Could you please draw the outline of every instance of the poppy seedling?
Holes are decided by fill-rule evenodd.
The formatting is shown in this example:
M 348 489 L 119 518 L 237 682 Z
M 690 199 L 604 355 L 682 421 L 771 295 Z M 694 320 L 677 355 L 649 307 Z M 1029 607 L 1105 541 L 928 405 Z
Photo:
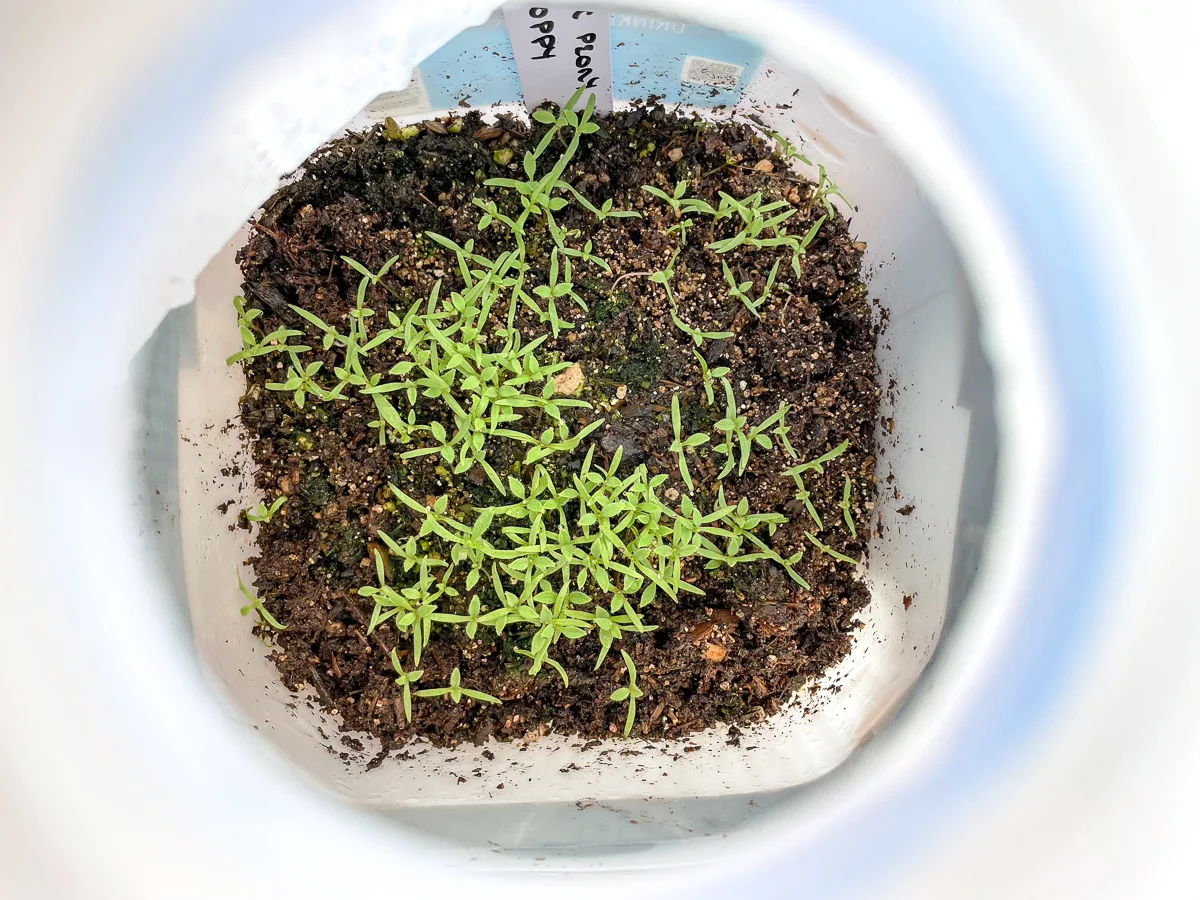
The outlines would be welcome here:
M 637 683 L 637 672 L 633 660 L 625 650 L 620 650 L 625 664 L 630 684 L 613 692 L 610 696 L 610 701 L 615 703 L 628 702 L 628 709 L 623 736 L 628 737 L 632 730 L 636 714 L 637 700 L 645 695 Z
M 416 696 L 430 698 L 448 696 L 453 703 L 459 703 L 465 698 L 473 699 L 479 702 L 495 704 L 501 704 L 500 699 L 484 692 L 467 688 L 461 686 L 461 674 L 459 668 L 455 667 L 452 671 L 448 686 L 420 690 L 416 692 Z

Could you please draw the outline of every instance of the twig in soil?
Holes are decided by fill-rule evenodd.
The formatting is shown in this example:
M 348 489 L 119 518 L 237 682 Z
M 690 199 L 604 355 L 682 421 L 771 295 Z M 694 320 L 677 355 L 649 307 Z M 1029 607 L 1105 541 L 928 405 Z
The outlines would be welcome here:
M 655 273 L 648 271 L 636 271 L 624 273 L 615 280 L 609 290 L 610 295 L 615 292 L 620 283 L 626 279 L 638 276 L 650 276 Z
M 322 702 L 330 709 L 335 709 L 337 705 L 332 699 L 324 685 L 323 681 L 314 666 L 310 666 L 308 670 L 312 684 Z
M 700 180 L 707 178 L 707 177 L 732 166 L 732 162 L 728 161 L 721 165 L 713 168 L 706 172 L 702 173 Z
M 802 185 L 811 185 L 810 181 L 802 176 L 796 175 L 790 172 L 782 171 L 766 172 L 751 166 L 740 165 L 735 167 L 743 171 L 752 172 L 757 175 L 769 178 L 774 178 L 786 181 L 793 184 Z
M 270 237 L 279 245 L 281 249 L 285 249 L 285 242 L 283 237 L 277 231 L 267 228 L 258 222 L 251 222 L 251 226 Z

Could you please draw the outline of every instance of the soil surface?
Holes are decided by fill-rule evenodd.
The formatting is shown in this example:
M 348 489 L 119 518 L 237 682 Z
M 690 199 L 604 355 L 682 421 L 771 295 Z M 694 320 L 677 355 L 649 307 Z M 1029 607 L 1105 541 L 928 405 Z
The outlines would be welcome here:
M 861 274 L 863 248 L 840 213 L 826 221 L 807 250 L 801 279 L 789 267 L 790 251 L 744 247 L 719 255 L 704 244 L 737 233 L 732 221 L 699 217 L 676 264 L 673 285 L 681 318 L 709 332 L 732 331 L 735 337 L 703 342 L 708 365 L 725 366 L 749 423 L 762 422 L 786 399 L 790 440 L 802 461 L 812 460 L 848 439 L 850 449 L 805 480 L 824 527 L 819 531 L 782 471 L 797 463 L 778 448 L 755 450 L 743 475 L 717 480 L 724 458 L 713 452 L 716 435 L 711 425 L 725 414 L 721 386 L 707 406 L 691 338 L 672 323 L 667 293 L 643 273 L 661 270 L 670 261 L 677 237 L 665 231 L 679 220 L 667 203 L 641 190 L 648 183 L 669 192 L 685 179 L 688 195 L 719 204 L 718 192 L 787 201 L 799 212 L 786 224 L 797 235 L 826 213 L 812 187 L 747 125 L 703 123 L 650 105 L 600 119 L 563 176 L 597 207 L 607 200 L 642 217 L 600 220 L 573 201 L 555 215 L 590 241 L 613 273 L 580 263 L 573 273 L 588 312 L 560 302 L 560 314 L 575 325 L 541 348 L 543 357 L 579 362 L 592 410 L 574 410 L 577 427 L 602 417 L 606 424 L 565 463 L 577 468 L 588 444 L 604 465 L 623 447 L 622 474 L 641 463 L 670 479 L 659 493 L 676 509 L 686 492 L 675 457 L 669 412 L 672 392 L 679 392 L 686 433 L 707 431 L 715 437 L 688 457 L 698 506 L 710 509 L 720 483 L 728 500 L 747 498 L 753 512 L 778 511 L 790 518 L 770 539 L 784 557 L 806 549 L 796 569 L 812 587 L 804 590 L 776 564 L 765 560 L 710 572 L 695 558 L 683 577 L 705 592 L 676 602 L 661 598 L 641 611 L 652 632 L 629 636 L 593 671 L 600 647 L 596 634 L 559 642 L 550 654 L 565 668 L 570 688 L 548 667 L 528 676 L 529 631 L 481 627 L 472 640 L 461 626 L 435 626 L 419 666 L 425 672 L 418 687 L 446 685 L 455 666 L 464 685 L 496 695 L 503 705 L 414 697 L 412 723 L 406 723 L 391 653 L 413 669 L 409 641 L 386 622 L 368 635 L 373 605 L 357 588 L 374 584 L 380 530 L 401 541 L 416 533 L 420 518 L 391 497 L 389 481 L 424 503 L 449 494 L 455 505 L 505 503 L 479 471 L 453 476 L 435 455 L 402 461 L 398 454 L 409 447 L 381 447 L 369 422 L 377 417 L 370 397 L 320 403 L 310 397 L 303 408 L 265 383 L 282 381 L 280 353 L 247 360 L 241 415 L 267 502 L 286 494 L 288 501 L 271 521 L 258 526 L 254 590 L 286 630 L 255 627 L 274 644 L 272 657 L 289 689 L 316 694 L 347 730 L 377 735 L 387 750 L 419 734 L 439 746 L 550 731 L 608 738 L 621 734 L 627 707 L 608 696 L 628 681 L 619 648 L 627 649 L 637 666 L 640 699 L 633 736 L 674 738 L 718 723 L 755 723 L 779 710 L 809 680 L 821 675 L 848 654 L 856 629 L 854 617 L 870 600 L 855 568 L 822 553 L 804 535 L 810 532 L 840 553 L 864 560 L 875 500 L 876 331 Z M 523 178 L 519 162 L 547 127 L 502 118 L 496 125 L 473 114 L 426 124 L 404 141 L 382 126 L 325 145 L 267 202 L 239 256 L 248 304 L 265 313 L 256 324 L 264 333 L 283 326 L 305 331 L 327 373 L 341 363 L 337 350 L 321 353 L 320 335 L 287 306 L 294 303 L 340 327 L 353 307 L 361 276 L 340 259 L 346 254 L 375 272 L 392 256 L 400 257 L 367 300 L 383 323 L 389 310 L 401 315 L 441 279 L 443 293 L 463 287 L 454 256 L 423 236 L 428 229 L 455 239 L 493 259 L 512 244 L 501 228 L 478 231 L 481 212 L 472 198 L 491 198 L 516 212 L 515 196 L 482 183 L 487 177 Z M 729 293 L 721 262 L 760 294 L 773 261 L 783 257 L 772 297 L 757 319 Z M 551 243 L 543 225 L 528 225 L 529 262 L 545 277 Z M 534 314 L 517 317 L 526 339 L 549 332 Z M 839 505 L 847 476 L 851 484 L 852 538 Z M 369 371 L 384 373 L 398 358 L 373 353 Z M 485 610 L 497 605 L 486 578 L 477 586 Z M 493 463 L 499 471 L 521 473 L 519 456 Z M 419 401 L 422 422 L 437 416 L 435 401 Z M 445 609 L 464 614 L 471 591 Z

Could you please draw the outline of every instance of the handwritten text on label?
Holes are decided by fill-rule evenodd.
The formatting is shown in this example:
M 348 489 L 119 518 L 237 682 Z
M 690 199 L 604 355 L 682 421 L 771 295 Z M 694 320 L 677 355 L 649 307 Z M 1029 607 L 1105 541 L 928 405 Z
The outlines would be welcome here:
M 581 86 L 596 95 L 596 109 L 601 112 L 612 110 L 612 69 L 608 14 L 584 9 L 552 6 L 506 7 L 504 13 L 514 51 L 527 107 L 531 109 L 548 99 L 562 104 Z

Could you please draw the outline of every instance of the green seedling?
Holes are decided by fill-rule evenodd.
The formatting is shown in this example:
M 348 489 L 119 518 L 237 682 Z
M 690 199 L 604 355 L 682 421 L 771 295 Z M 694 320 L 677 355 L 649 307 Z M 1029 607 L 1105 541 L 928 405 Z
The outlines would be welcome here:
M 791 405 L 782 401 L 777 410 L 761 422 L 751 427 L 749 434 L 750 440 L 764 450 L 772 450 L 772 442 L 767 433 L 774 433 L 771 426 L 776 426 L 783 421 Z
M 694 485 L 687 465 L 686 456 L 687 450 L 698 447 L 708 442 L 709 438 L 707 434 L 700 433 L 684 438 L 681 433 L 681 418 L 678 393 L 672 395 L 671 417 L 674 436 L 674 440 L 669 449 L 677 455 L 680 473 L 683 480 L 689 491 L 694 491 Z
M 243 349 L 227 358 L 226 363 L 228 365 L 276 352 L 289 352 L 293 354 L 312 350 L 309 346 L 288 344 L 288 339 L 302 336 L 303 332 L 293 329 L 279 328 L 259 339 L 260 330 L 254 322 L 264 314 L 257 308 L 247 309 L 245 298 L 238 295 L 233 302 L 238 314 L 238 325 L 243 343 Z
M 519 240 L 522 247 L 524 243 L 524 235 L 523 226 L 519 227 L 514 220 L 501 212 L 494 200 L 481 198 L 474 198 L 472 203 L 484 212 L 477 225 L 479 232 L 487 231 L 494 223 L 499 223 L 505 226 L 511 234 Z
M 730 290 L 730 296 L 739 299 L 756 318 L 761 317 L 761 310 L 769 300 L 775 282 L 780 262 L 778 258 L 771 268 L 762 293 L 757 300 L 751 298 L 747 293 L 751 286 L 752 282 L 748 281 L 737 283 L 728 265 L 722 260 L 722 267 L 725 278 Z
M 288 500 L 287 495 L 282 495 L 275 500 L 268 508 L 264 502 L 260 502 L 257 508 L 245 511 L 245 516 L 248 521 L 253 522 L 269 523 L 280 509 Z
M 726 540 L 725 550 L 719 550 L 709 540 L 699 554 L 708 559 L 705 567 L 710 570 L 762 559 L 770 560 L 780 565 L 794 581 L 806 589 L 810 586 L 793 568 L 802 558 L 802 550 L 785 559 L 755 532 L 764 526 L 768 528 L 768 536 L 772 536 L 777 528 L 788 521 L 786 517 L 777 513 L 758 514 L 750 512 L 747 498 L 742 498 L 735 506 L 726 503 L 723 485 L 719 490 L 714 512 L 704 516 L 686 497 L 681 510 L 690 518 L 691 526 L 703 536 Z M 747 553 L 741 553 L 742 545 L 747 542 L 755 548 Z
M 637 214 L 613 209 L 611 198 L 598 209 L 562 177 L 567 166 L 578 150 L 581 137 L 599 131 L 599 125 L 592 121 L 596 98 L 595 94 L 589 94 L 583 111 L 579 114 L 573 109 L 585 90 L 582 85 L 572 96 L 557 115 L 547 109 L 535 110 L 533 120 L 551 126 L 534 150 L 526 152 L 521 165 L 527 180 L 523 182 L 508 178 L 492 178 L 485 181 L 485 186 L 507 188 L 517 193 L 523 208 L 521 215 L 511 222 L 510 230 L 524 246 L 524 225 L 531 218 L 544 218 L 549 222 L 553 220 L 553 213 L 567 206 L 566 198 L 554 196 L 556 190 L 566 191 L 598 218 L 636 216 Z M 537 177 L 538 161 L 561 131 L 569 128 L 572 132 L 572 138 L 565 151 L 544 176 Z M 503 220 L 490 209 L 485 209 L 485 215 L 490 217 L 487 223 Z
M 322 348 L 329 351 L 335 344 L 339 346 L 346 346 L 350 339 L 349 335 L 344 335 L 328 324 L 318 316 L 294 304 L 289 304 L 291 309 L 319 330 L 322 334 Z
M 740 447 L 743 458 L 748 460 L 751 448 L 747 431 L 748 418 L 740 414 L 731 382 L 725 377 L 723 381 L 726 398 L 726 416 L 713 425 L 724 437 L 720 443 L 713 446 L 715 450 L 726 456 L 726 462 L 717 477 L 722 480 L 732 472 L 736 464 L 736 453 L 735 442 Z
M 594 670 L 598 670 L 607 656 L 614 641 L 623 639 L 626 631 L 638 633 L 645 633 L 653 629 L 657 626 L 646 627 L 635 621 L 635 617 L 625 614 L 615 614 L 602 606 L 595 606 L 593 623 L 596 629 L 601 645 L 601 651 L 594 666 Z
M 777 424 L 772 432 L 779 444 L 789 457 L 793 459 L 799 458 L 799 454 L 791 443 L 790 438 L 790 428 L 787 423 L 786 418 L 787 413 L 791 408 L 790 404 L 785 403 L 781 404 L 783 411 Z
M 560 639 L 576 640 L 595 630 L 601 642 L 600 661 L 627 632 L 644 633 L 653 629 L 642 622 L 637 610 L 662 595 L 674 600 L 682 593 L 702 593 L 683 579 L 682 562 L 694 555 L 726 567 L 761 558 L 776 561 L 801 584 L 793 568 L 799 556 L 783 559 L 755 531 L 766 528 L 773 532 L 784 517 L 750 512 L 745 501 L 731 507 L 721 496 L 714 511 L 703 515 L 685 496 L 683 513 L 676 513 L 656 495 L 668 476 L 649 476 L 644 464 L 625 477 L 617 476 L 622 453 L 619 447 L 607 469 L 595 468 L 593 446 L 569 487 L 558 487 L 545 468 L 536 463 L 529 486 L 510 476 L 507 486 L 511 504 L 477 509 L 475 521 L 460 521 L 452 515 L 446 495 L 427 507 L 392 486 L 394 496 L 423 519 L 417 540 L 445 542 L 451 567 L 468 566 L 467 584 L 473 584 L 479 571 L 490 571 L 493 591 L 501 606 L 485 613 L 473 601 L 465 617 L 441 613 L 424 617 L 419 608 L 441 596 L 445 581 L 433 578 L 428 561 L 412 563 L 421 570 L 417 584 L 397 590 L 388 586 L 386 573 L 377 560 L 378 586 L 360 588 L 359 593 L 376 601 L 371 628 L 395 614 L 401 633 L 412 631 L 415 651 L 427 641 L 424 621 L 471 627 L 518 628 L 531 633 L 529 650 L 520 653 L 531 660 L 531 675 L 546 665 L 559 669 L 548 653 Z M 392 554 L 409 560 L 418 554 L 416 545 L 402 546 L 381 532 L 380 537 Z M 595 590 L 610 597 L 606 607 L 595 600 Z
M 530 671 L 531 675 L 537 674 L 542 664 L 548 665 L 558 673 L 563 682 L 564 688 L 569 687 L 569 678 L 563 666 L 555 660 L 547 655 L 543 654 L 539 656 L 533 652 L 524 650 L 519 648 L 515 648 L 515 653 L 534 660 L 534 667 Z
M 291 391 L 295 405 L 300 409 L 304 408 L 306 396 L 310 395 L 321 401 L 337 399 L 340 395 L 340 387 L 331 390 L 323 388 L 314 378 L 324 365 L 319 361 L 303 365 L 295 351 L 291 352 L 292 363 L 287 382 L 267 382 L 265 388 L 274 391 Z
M 642 190 L 666 202 L 674 212 L 677 223 L 665 229 L 667 234 L 678 233 L 678 239 L 677 252 L 686 245 L 688 231 L 696 223 L 691 219 L 682 217 L 684 212 L 706 212 L 711 215 L 716 213 L 709 204 L 694 198 L 687 199 L 683 197 L 687 187 L 687 181 L 680 181 L 670 194 L 660 189 L 650 185 L 643 185 Z
M 811 471 L 819 475 L 824 474 L 826 464 L 839 457 L 849 446 L 849 441 L 845 440 L 830 451 L 811 461 L 784 470 L 783 475 L 792 477 L 797 488 L 796 499 L 803 503 L 809 515 L 820 531 L 824 528 L 823 523 L 811 500 L 811 495 L 804 482 L 803 477 L 804 473 Z M 793 447 L 789 453 L 794 459 L 796 455 Z M 844 493 L 844 501 L 848 504 L 848 494 Z M 790 443 L 785 446 L 790 448 Z
M 721 366 L 710 368 L 706 360 L 697 348 L 693 348 L 692 352 L 700 369 L 703 387 L 706 399 L 704 404 L 710 406 L 714 401 L 714 379 L 726 378 L 730 371 L 729 367 Z
M 590 434 L 603 425 L 605 420 L 600 419 L 591 423 L 570 437 L 562 437 L 563 432 L 567 430 L 565 423 L 561 422 L 559 427 L 560 437 L 556 441 L 553 428 L 547 428 L 536 441 L 537 445 L 528 450 L 523 461 L 523 465 L 529 465 L 556 453 L 570 453 L 577 449 Z
M 418 669 L 407 672 L 403 669 L 396 650 L 394 648 L 391 652 L 391 662 L 398 676 L 395 680 L 396 684 L 401 685 L 402 689 L 402 700 L 406 721 L 412 723 L 412 686 L 423 676 L 423 670 Z
M 824 526 L 820 517 L 811 499 L 811 493 L 807 488 L 800 474 L 794 472 L 793 477 L 797 490 L 795 497 L 798 501 L 802 502 L 811 519 L 815 524 L 818 530 L 822 530 Z
M 578 236 L 578 231 L 573 229 L 563 232 L 555 237 L 559 253 L 565 257 L 570 257 L 595 266 L 608 274 L 612 274 L 611 266 L 603 259 L 593 254 L 593 244 L 591 240 L 587 240 L 582 248 L 573 248 L 566 245 L 566 240 Z M 572 295 L 575 302 L 587 312 L 587 307 L 583 300 L 576 295 Z M 566 280 L 570 281 L 569 273 Z
M 770 435 L 772 427 L 783 421 L 789 406 L 783 402 L 775 412 L 758 424 L 751 426 L 746 416 L 739 413 L 732 386 L 727 378 L 722 379 L 726 395 L 726 415 L 713 426 L 724 435 L 723 441 L 715 446 L 716 450 L 726 456 L 726 462 L 718 476 L 719 481 L 732 472 L 736 463 L 738 476 L 743 474 L 748 464 L 754 445 L 769 451 L 773 446 Z
M 373 273 L 365 266 L 350 257 L 342 255 L 341 260 L 362 275 L 368 285 L 379 285 L 382 279 L 390 270 L 393 265 L 399 260 L 399 256 L 394 256 L 385 262 L 377 273 Z M 362 286 L 360 281 L 360 291 L 365 294 L 365 290 Z
M 752 282 L 748 280 L 740 283 L 735 279 L 731 270 L 726 263 L 722 260 L 722 270 L 727 284 L 730 290 L 730 296 L 739 300 L 757 317 L 758 313 L 754 306 L 753 302 L 746 293 L 752 286 Z
M 375 606 L 368 628 L 368 634 L 372 633 L 384 622 L 393 619 L 398 633 L 410 633 L 413 643 L 413 662 L 419 666 L 423 648 L 429 643 L 434 623 L 455 624 L 467 622 L 468 616 L 439 612 L 438 604 L 441 599 L 459 597 L 459 591 L 431 572 L 432 563 L 423 560 L 419 565 L 418 577 L 415 583 L 396 590 L 388 584 L 386 564 L 379 553 L 375 557 L 378 586 L 366 586 L 358 588 L 358 594 L 372 600 Z
M 389 313 L 390 328 L 381 330 L 367 346 L 385 338 L 396 341 L 403 350 L 402 359 L 387 373 L 400 379 L 386 382 L 376 376 L 345 375 L 349 383 L 373 398 L 380 417 L 370 424 L 379 429 L 381 444 L 391 432 L 407 443 L 425 434 L 435 442 L 403 452 L 405 460 L 436 453 L 459 475 L 478 465 L 501 493 L 505 486 L 489 460 L 489 444 L 498 437 L 537 445 L 537 439 L 510 426 L 530 413 L 561 423 L 566 407 L 591 408 L 587 402 L 554 396 L 553 376 L 569 364 L 543 362 L 535 352 L 546 337 L 524 344 L 517 329 L 507 330 L 502 347 L 490 350 L 481 339 L 484 323 L 510 288 L 510 320 L 517 302 L 526 304 L 561 323 L 553 306 L 556 297 L 575 296 L 571 285 L 569 259 L 562 262 L 568 281 L 557 281 L 557 255 L 552 266 L 553 283 L 536 293 L 547 296 L 551 312 L 542 309 L 522 287 L 525 268 L 519 253 L 506 253 L 494 262 L 475 253 L 469 240 L 465 247 L 431 234 L 432 241 L 454 251 L 468 288 L 443 296 L 437 283 L 428 300 L 415 302 L 404 317 Z M 406 418 L 389 397 L 402 395 L 413 408 L 424 398 L 445 403 L 453 428 L 435 420 L 427 425 L 419 423 L 412 408 Z M 581 438 L 563 433 L 544 450 L 545 455 L 571 449 Z
M 251 602 L 240 609 L 240 614 L 246 617 L 252 610 L 257 611 L 261 619 L 268 625 L 277 630 L 286 630 L 286 626 L 282 625 L 265 607 L 261 598 L 256 597 L 245 585 L 240 576 L 240 572 L 235 565 L 235 573 L 240 591 Z
M 798 239 L 794 236 L 783 234 L 782 238 L 784 245 L 789 246 L 792 250 L 791 266 L 797 278 L 801 278 L 803 274 L 801 259 L 806 253 L 806 249 L 819 232 L 827 217 L 823 215 L 809 229 L 802 238 Z
M 743 200 L 738 200 L 723 192 L 719 192 L 722 199 L 718 212 L 728 216 L 735 215 L 742 220 L 742 228 L 732 237 L 710 242 L 707 247 L 717 253 L 726 253 L 744 245 L 758 249 L 786 247 L 792 250 L 792 267 L 797 277 L 802 275 L 801 257 L 805 254 L 807 248 L 819 232 L 827 217 L 823 216 L 814 223 L 802 238 L 789 233 L 784 225 L 798 211 L 786 201 L 763 202 L 762 193 L 758 192 Z
M 687 232 L 695 224 L 693 220 L 685 218 L 673 225 L 668 227 L 665 232 L 666 234 L 674 233 L 678 233 L 678 239 L 677 250 L 686 246 L 687 240 Z
M 552 248 L 548 284 L 535 287 L 534 294 L 546 301 L 546 310 L 543 321 L 549 321 L 553 336 L 557 338 L 561 328 L 573 328 L 571 324 L 562 321 L 558 316 L 555 300 L 562 298 L 570 298 L 587 313 L 587 305 L 574 291 L 571 262 L 569 257 L 563 258 L 563 278 L 559 281 L 559 248 Z
M 667 264 L 662 270 L 655 272 L 648 272 L 628 273 L 615 281 L 612 289 L 624 278 L 643 274 L 648 275 L 650 281 L 662 285 L 667 295 L 670 305 L 674 311 L 676 300 L 670 284 L 675 275 L 674 265 L 679 253 L 679 247 L 677 247 Z
M 423 689 L 416 692 L 416 696 L 434 698 L 434 697 L 449 696 L 450 700 L 457 704 L 465 697 L 480 702 L 500 705 L 502 701 L 496 697 L 481 691 L 467 688 L 461 686 L 461 674 L 459 668 L 455 667 L 452 671 L 448 686 L 436 688 Z
M 464 282 L 468 288 L 472 287 L 477 276 L 483 271 L 494 265 L 493 261 L 474 252 L 474 239 L 468 240 L 465 245 L 461 246 L 451 239 L 436 232 L 426 231 L 425 235 L 431 240 L 454 253 Z M 472 264 L 477 267 L 473 271 Z M 486 226 L 480 225 L 481 230 Z
M 836 211 L 832 203 L 831 197 L 837 196 L 853 210 L 854 207 L 831 179 L 823 165 L 818 165 L 818 179 L 814 191 L 814 199 L 824 207 L 828 218 L 832 219 L 836 217 Z
M 812 543 L 822 552 L 838 561 L 844 562 L 854 566 L 858 565 L 858 561 L 837 551 L 823 543 L 810 532 L 805 532 L 806 538 Z
M 446 563 L 442 560 L 420 552 L 416 536 L 410 536 L 402 545 L 381 530 L 375 534 L 388 550 L 391 555 L 401 560 L 403 572 L 409 572 L 415 567 L 423 564 L 434 567 L 446 567 Z
M 762 192 L 757 192 L 743 200 L 738 200 L 724 192 L 718 192 L 722 202 L 718 211 L 728 216 L 735 215 L 742 220 L 742 228 L 732 237 L 711 242 L 705 246 L 717 253 L 726 253 L 744 245 L 756 248 L 780 246 L 788 243 L 786 233 L 781 231 L 781 225 L 798 212 L 785 200 L 763 203 Z
M 733 332 L 709 332 L 689 325 L 680 318 L 675 310 L 674 304 L 672 304 L 671 316 L 675 325 L 692 339 L 697 348 L 701 347 L 705 340 L 721 340 L 735 336 Z
M 623 648 L 621 652 L 629 678 L 629 684 L 613 692 L 610 696 L 610 702 L 620 703 L 628 702 L 628 711 L 623 736 L 629 737 L 635 720 L 637 700 L 645 695 L 637 683 L 637 675 L 636 668 L 630 655 Z
M 640 218 L 641 214 L 635 211 L 615 209 L 613 199 L 609 198 L 603 201 L 600 207 L 596 207 L 583 195 L 568 182 L 562 180 L 556 184 L 556 188 L 565 190 L 574 196 L 577 201 L 601 221 L 610 218 Z
M 678 219 L 681 214 L 681 200 L 687 188 L 687 181 L 680 181 L 670 194 L 656 187 L 649 185 L 643 185 L 642 190 L 666 202 L 674 212 Z
M 843 489 L 842 498 L 838 505 L 842 510 L 844 520 L 851 535 L 852 539 L 857 539 L 857 534 L 856 529 L 851 512 L 851 505 L 850 501 L 852 485 L 849 475 L 846 475 Z
M 472 596 L 468 606 L 468 612 L 464 629 L 468 637 L 473 640 L 476 636 L 479 625 L 486 625 L 482 611 L 481 600 L 477 593 Z M 479 578 L 478 569 L 473 569 L 472 573 L 474 577 L 473 581 L 477 582 Z
M 780 134 L 773 131 L 766 132 L 776 143 L 779 154 L 789 161 L 795 159 L 806 165 L 813 165 L 807 157 L 800 153 L 798 147 Z
M 819 474 L 825 474 L 824 466 L 843 454 L 850 447 L 848 438 L 828 452 L 813 460 L 785 470 L 783 475 L 798 475 L 811 470 Z
M 373 273 L 366 267 L 347 256 L 341 256 L 342 261 L 362 275 L 357 291 L 355 308 L 350 312 L 352 335 L 356 330 L 359 341 L 366 341 L 368 337 L 366 322 L 367 318 L 374 315 L 374 311 L 365 306 L 366 294 L 369 286 L 379 286 L 382 279 L 398 260 L 399 256 L 394 256 L 385 262 L 377 273 Z
M 238 325 L 243 341 L 243 346 L 252 346 L 256 343 L 259 330 L 253 323 L 263 315 L 262 310 L 255 308 L 247 309 L 245 297 L 238 295 L 233 300 L 233 304 L 238 314 Z
M 711 217 L 715 220 L 719 220 L 728 216 L 730 212 L 714 208 L 708 202 L 695 198 L 685 198 L 680 201 L 680 209 L 682 213 L 687 214 L 706 215 Z

